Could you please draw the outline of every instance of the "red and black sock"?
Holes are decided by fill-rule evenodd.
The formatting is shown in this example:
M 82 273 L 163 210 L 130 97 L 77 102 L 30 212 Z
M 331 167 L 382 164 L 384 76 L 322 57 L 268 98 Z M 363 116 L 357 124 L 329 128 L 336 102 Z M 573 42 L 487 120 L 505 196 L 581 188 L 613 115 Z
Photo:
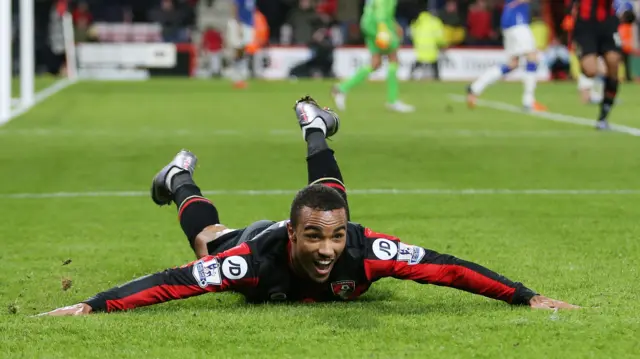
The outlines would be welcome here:
M 212 202 L 203 196 L 198 186 L 196 185 L 188 172 L 184 172 L 176 175 L 172 180 L 172 187 L 174 191 L 174 201 L 178 209 L 178 217 L 182 228 L 186 236 L 192 246 L 196 237 L 202 230 L 208 226 L 220 223 L 218 212 Z
M 606 77 L 604 81 L 604 95 L 602 101 L 600 105 L 600 110 L 599 121 L 606 121 L 613 105 L 617 94 L 619 80 Z
M 328 145 L 326 140 L 325 135 L 319 128 L 311 128 L 307 131 L 305 140 L 307 141 L 307 149 L 308 147 L 307 155 L 308 157 L 312 156 L 317 153 L 322 151 L 328 149 Z
M 307 166 L 308 172 L 308 184 L 315 184 L 319 183 L 337 190 L 347 202 L 347 196 L 342 175 L 337 162 L 334 156 L 334 151 L 329 148 L 323 133 L 319 130 L 315 131 L 311 129 L 306 138 L 308 146 Z M 347 207 L 347 213 L 349 212 Z

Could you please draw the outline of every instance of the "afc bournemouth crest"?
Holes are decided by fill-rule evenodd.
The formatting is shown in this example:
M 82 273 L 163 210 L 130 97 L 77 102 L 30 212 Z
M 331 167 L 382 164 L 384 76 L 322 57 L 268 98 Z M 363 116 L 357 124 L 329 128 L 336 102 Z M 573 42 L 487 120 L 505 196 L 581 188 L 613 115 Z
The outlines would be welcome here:
M 352 295 L 356 288 L 355 281 L 351 280 L 344 280 L 331 283 L 333 294 L 346 300 Z

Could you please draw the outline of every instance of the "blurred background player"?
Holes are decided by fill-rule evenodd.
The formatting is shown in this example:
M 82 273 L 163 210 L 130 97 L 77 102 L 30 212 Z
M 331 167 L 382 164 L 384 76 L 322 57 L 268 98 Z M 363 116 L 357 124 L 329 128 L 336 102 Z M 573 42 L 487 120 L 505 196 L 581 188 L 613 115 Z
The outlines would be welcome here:
M 543 59 L 542 61 L 550 71 L 551 79 L 565 80 L 569 78 L 570 68 L 570 53 L 568 48 L 562 44 L 557 37 L 553 37 L 547 46 L 537 48 L 540 50 L 544 50 L 543 55 Z
M 254 41 L 254 30 L 255 0 L 233 0 L 233 5 L 232 16 L 228 22 L 227 35 L 228 47 L 233 50 L 233 64 L 230 72 L 230 76 L 236 88 L 245 88 L 248 75 L 248 61 L 245 55 L 245 48 Z
M 607 119 L 616 97 L 619 83 L 618 78 L 619 65 L 621 60 L 621 40 L 618 32 L 619 22 L 633 22 L 635 17 L 633 13 L 631 4 L 625 0 L 569 0 L 567 10 L 571 17 L 575 19 L 573 38 L 576 46 L 576 54 L 580 60 L 580 66 L 584 75 L 590 80 L 597 76 L 598 62 L 598 56 L 603 56 L 606 70 L 603 94 L 596 128 L 600 130 L 608 130 L 609 126 Z
M 470 107 L 475 106 L 477 98 L 487 87 L 512 71 L 519 65 L 520 57 L 526 56 L 526 69 L 523 77 L 524 89 L 522 104 L 525 110 L 543 111 L 547 109 L 535 100 L 536 76 L 538 65 L 538 56 L 535 39 L 530 27 L 530 0 L 506 0 L 501 19 L 501 26 L 504 38 L 504 48 L 509 58 L 507 63 L 489 68 L 474 82 L 467 89 L 467 101 Z
M 252 42 L 245 47 L 245 53 L 249 66 L 249 72 L 252 78 L 256 76 L 255 62 L 254 58 L 256 54 L 269 43 L 270 30 L 266 17 L 259 11 L 257 9 L 254 13 L 254 36 Z
M 580 101 L 584 104 L 598 104 L 602 101 L 604 77 L 606 70 L 602 57 L 598 57 L 597 64 L 597 76 L 593 77 L 587 77 L 583 72 L 581 68 L 580 61 L 576 53 L 576 45 L 570 40 L 568 55 L 569 70 L 572 78 L 577 80 L 577 85 Z M 575 17 L 571 14 L 567 14 L 564 19 L 561 26 L 568 34 L 572 34 L 575 27 Z
M 388 59 L 387 86 L 387 108 L 393 111 L 407 113 L 416 110 L 413 106 L 404 103 L 399 100 L 399 83 L 397 78 L 398 62 L 397 51 L 400 45 L 402 31 L 395 19 L 397 0 L 366 0 L 363 13 L 360 23 L 361 29 L 364 36 L 366 45 L 371 55 L 371 64 L 360 67 L 352 77 L 335 86 L 332 92 L 336 106 L 340 110 L 346 109 L 346 94 L 355 86 L 367 80 L 370 74 L 381 66 L 383 55 Z
M 570 64 L 571 74 L 574 79 L 578 79 L 577 84 L 581 102 L 585 104 L 601 104 L 603 97 L 603 91 L 605 76 L 607 72 L 606 65 L 602 56 L 598 56 L 597 61 L 597 65 L 596 76 L 592 78 L 586 76 L 582 71 L 580 61 L 573 50 L 570 57 Z M 621 40 L 622 56 L 622 60 L 619 66 L 618 75 L 619 81 L 632 81 L 631 66 L 629 62 L 629 55 L 633 53 L 633 32 L 632 23 L 621 23 L 618 27 L 618 32 Z M 575 26 L 573 17 L 569 14 L 563 22 L 563 28 L 568 32 L 572 32 Z
M 440 80 L 438 59 L 441 48 L 447 46 L 444 35 L 444 27 L 442 21 L 437 17 L 426 11 L 422 11 L 419 15 L 411 24 L 411 35 L 416 57 L 416 61 L 412 67 L 411 74 L 412 78 L 424 78 L 426 70 L 430 68 L 433 72 L 433 76 L 436 80 Z M 415 76 L 417 71 L 419 76 Z
M 223 54 L 223 39 L 221 33 L 211 26 L 208 26 L 202 34 L 202 42 L 201 46 L 204 58 L 207 60 L 208 66 L 206 70 L 208 76 L 213 76 L 217 77 L 221 75 Z

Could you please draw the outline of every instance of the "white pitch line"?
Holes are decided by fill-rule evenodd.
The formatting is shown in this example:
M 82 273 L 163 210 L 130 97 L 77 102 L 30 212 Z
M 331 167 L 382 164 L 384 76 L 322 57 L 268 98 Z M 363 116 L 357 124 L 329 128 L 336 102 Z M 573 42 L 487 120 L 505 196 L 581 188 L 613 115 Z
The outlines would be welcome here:
M 482 100 L 477 100 L 477 105 L 480 106 L 503 111 L 522 114 L 552 121 L 587 126 L 594 128 L 597 121 L 581 117 L 549 112 L 526 112 L 520 107 L 505 103 L 496 101 Z M 640 129 L 622 125 L 610 124 L 610 128 L 614 131 L 628 134 L 634 136 L 640 136 Z M 465 102 L 466 98 L 463 96 L 455 94 L 449 94 L 449 97 L 456 102 Z
M 640 194 L 640 189 L 476 189 L 472 188 L 466 189 L 425 189 L 358 189 L 348 190 L 348 195 L 575 195 L 635 195 Z M 68 192 L 0 194 L 0 199 L 38 199 L 61 198 L 84 198 L 107 197 L 145 197 L 151 194 L 147 191 L 94 191 L 92 192 Z M 298 191 L 293 189 L 276 189 L 272 190 L 210 190 L 201 192 L 205 195 L 257 196 L 293 195 Z
M 594 135 L 590 132 L 573 130 L 542 130 L 538 131 L 534 130 L 488 130 L 452 129 L 450 130 L 418 130 L 406 134 L 407 136 L 416 137 L 448 137 L 499 138 L 552 138 L 557 137 L 561 138 L 574 137 L 584 137 Z
M 22 115 L 27 112 L 38 104 L 76 82 L 77 81 L 65 78 L 42 90 L 38 92 L 34 95 L 34 102 L 29 106 L 25 106 L 19 105 L 18 108 L 11 112 L 10 116 L 8 120 L 4 122 L 0 122 L 0 126 L 1 125 L 5 124 L 13 119 Z
M 150 136 L 161 137 L 174 137 L 178 136 L 189 137 L 198 137 L 219 136 L 223 137 L 234 136 L 251 136 L 264 135 L 278 137 L 291 136 L 300 132 L 293 130 L 249 130 L 245 131 L 220 129 L 216 130 L 206 130 L 194 131 L 183 129 L 175 131 L 168 131 L 149 129 L 127 130 L 128 131 L 103 129 L 83 129 L 79 130 L 67 129 L 30 128 L 32 129 L 14 129 L 0 130 L 0 136 L 59 137 L 115 137 L 119 138 L 135 136 L 146 137 Z M 486 138 L 552 138 L 585 137 L 594 136 L 592 132 L 572 130 L 488 130 L 466 129 L 440 129 L 436 130 L 420 130 L 408 132 L 403 131 L 382 133 L 373 131 L 341 134 L 341 136 L 388 136 L 392 135 L 410 137 L 443 138 L 467 138 L 471 137 Z

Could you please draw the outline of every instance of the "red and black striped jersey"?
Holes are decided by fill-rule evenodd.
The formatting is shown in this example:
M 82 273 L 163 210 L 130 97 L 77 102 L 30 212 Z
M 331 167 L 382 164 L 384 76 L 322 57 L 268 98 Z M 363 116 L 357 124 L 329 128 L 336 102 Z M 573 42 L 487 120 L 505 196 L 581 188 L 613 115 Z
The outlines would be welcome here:
M 348 223 L 346 248 L 335 264 L 328 280 L 321 284 L 296 276 L 291 269 L 289 241 L 285 221 L 276 223 L 246 242 L 216 255 L 211 255 L 185 265 L 146 276 L 98 294 L 85 302 L 96 311 L 119 311 L 214 292 L 232 291 L 243 294 L 249 302 L 285 301 L 310 302 L 354 300 L 367 291 L 374 282 L 387 277 L 409 280 L 419 283 L 451 287 L 514 304 L 527 304 L 536 293 L 520 283 L 512 281 L 482 266 L 418 246 L 408 244 L 395 237 L 375 232 L 356 223 Z
M 577 19 L 585 21 L 597 21 L 601 22 L 612 16 L 615 16 L 615 11 L 613 5 L 613 0 L 564 0 L 570 12 L 573 7 L 576 7 L 576 11 Z

